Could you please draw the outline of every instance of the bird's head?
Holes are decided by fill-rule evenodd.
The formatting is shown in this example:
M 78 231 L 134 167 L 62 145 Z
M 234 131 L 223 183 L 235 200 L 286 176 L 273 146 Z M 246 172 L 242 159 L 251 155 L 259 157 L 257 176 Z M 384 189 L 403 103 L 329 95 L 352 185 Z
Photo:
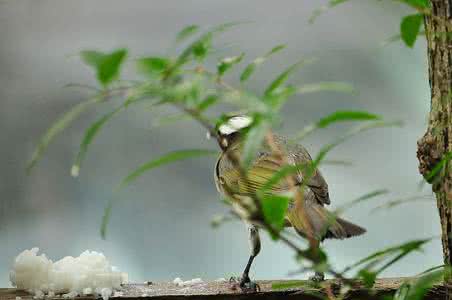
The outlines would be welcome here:
M 223 123 L 217 127 L 217 132 L 219 139 L 220 146 L 223 150 L 227 149 L 230 145 L 240 137 L 242 131 L 251 125 L 253 121 L 252 117 L 245 115 L 236 115 L 230 117 Z

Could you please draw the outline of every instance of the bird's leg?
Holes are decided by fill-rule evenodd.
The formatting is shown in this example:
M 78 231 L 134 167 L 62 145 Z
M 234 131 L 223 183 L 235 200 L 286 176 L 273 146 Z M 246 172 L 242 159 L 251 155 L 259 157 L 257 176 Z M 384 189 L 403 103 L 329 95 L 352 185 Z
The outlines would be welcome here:
M 323 272 L 320 272 L 316 271 L 314 276 L 311 276 L 309 279 L 314 282 L 320 282 L 325 280 L 325 276 Z M 316 241 L 316 242 L 314 245 L 313 244 L 311 249 L 313 257 L 315 258 L 317 257 L 320 245 L 320 241 Z
M 250 280 L 249 276 L 249 272 L 254 259 L 259 253 L 261 248 L 261 244 L 258 230 L 255 225 L 249 224 L 248 227 L 249 234 L 250 252 L 250 256 L 247 264 L 240 279 L 240 287 L 243 290 L 249 290 L 256 291 L 259 289 L 258 285 Z

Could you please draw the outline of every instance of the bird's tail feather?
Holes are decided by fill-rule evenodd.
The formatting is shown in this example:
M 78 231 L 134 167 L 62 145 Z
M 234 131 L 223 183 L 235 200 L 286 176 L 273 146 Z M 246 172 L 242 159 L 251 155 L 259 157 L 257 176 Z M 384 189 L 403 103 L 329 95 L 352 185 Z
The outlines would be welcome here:
M 319 205 L 313 205 L 305 208 L 305 215 L 309 220 L 309 226 L 313 233 L 315 238 L 321 240 L 326 238 L 339 239 L 344 239 L 360 235 L 366 232 L 365 229 L 341 218 L 335 217 L 332 213 L 328 212 L 325 208 Z M 300 209 L 294 208 L 290 210 L 287 216 L 290 223 L 300 235 L 306 236 L 307 228 L 306 223 Z
M 363 234 L 367 231 L 362 227 L 345 220 L 340 218 L 336 218 L 334 223 L 329 227 L 324 238 L 328 238 L 343 239 Z

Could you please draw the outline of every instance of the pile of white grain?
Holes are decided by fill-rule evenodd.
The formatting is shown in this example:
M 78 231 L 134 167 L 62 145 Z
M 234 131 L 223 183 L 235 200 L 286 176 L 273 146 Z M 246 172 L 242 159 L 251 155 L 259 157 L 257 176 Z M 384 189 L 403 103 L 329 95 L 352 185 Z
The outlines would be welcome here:
M 16 257 L 10 275 L 10 279 L 13 286 L 33 293 L 36 299 L 42 299 L 45 295 L 52 296 L 59 294 L 66 298 L 72 298 L 78 295 L 88 295 L 93 294 L 102 296 L 104 300 L 107 300 L 112 295 L 113 291 L 119 289 L 122 283 L 127 283 L 128 279 L 127 273 L 121 273 L 116 267 L 112 266 L 105 256 L 101 253 L 93 251 L 84 251 L 79 257 L 75 257 L 68 256 L 63 258 L 55 263 L 48 259 L 45 254 L 37 255 L 39 250 L 37 247 L 32 249 L 23 251 Z

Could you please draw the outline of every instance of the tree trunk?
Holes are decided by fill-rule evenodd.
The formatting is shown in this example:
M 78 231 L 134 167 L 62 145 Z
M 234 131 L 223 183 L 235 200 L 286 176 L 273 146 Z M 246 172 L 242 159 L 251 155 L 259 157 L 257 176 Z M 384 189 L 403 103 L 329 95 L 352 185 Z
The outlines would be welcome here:
M 452 153 L 452 0 L 430 0 L 432 9 L 430 14 L 425 15 L 425 28 L 428 46 L 429 79 L 431 90 L 431 108 L 427 132 L 418 142 L 419 172 L 425 177 L 429 174 L 437 163 L 449 153 Z M 437 204 L 441 221 L 443 254 L 445 265 L 452 265 L 452 238 L 451 234 L 452 228 L 452 161 L 448 161 L 444 166 L 439 174 L 431 180 L 433 192 L 436 194 Z M 448 282 L 452 282 L 452 278 L 449 273 L 446 277 Z

